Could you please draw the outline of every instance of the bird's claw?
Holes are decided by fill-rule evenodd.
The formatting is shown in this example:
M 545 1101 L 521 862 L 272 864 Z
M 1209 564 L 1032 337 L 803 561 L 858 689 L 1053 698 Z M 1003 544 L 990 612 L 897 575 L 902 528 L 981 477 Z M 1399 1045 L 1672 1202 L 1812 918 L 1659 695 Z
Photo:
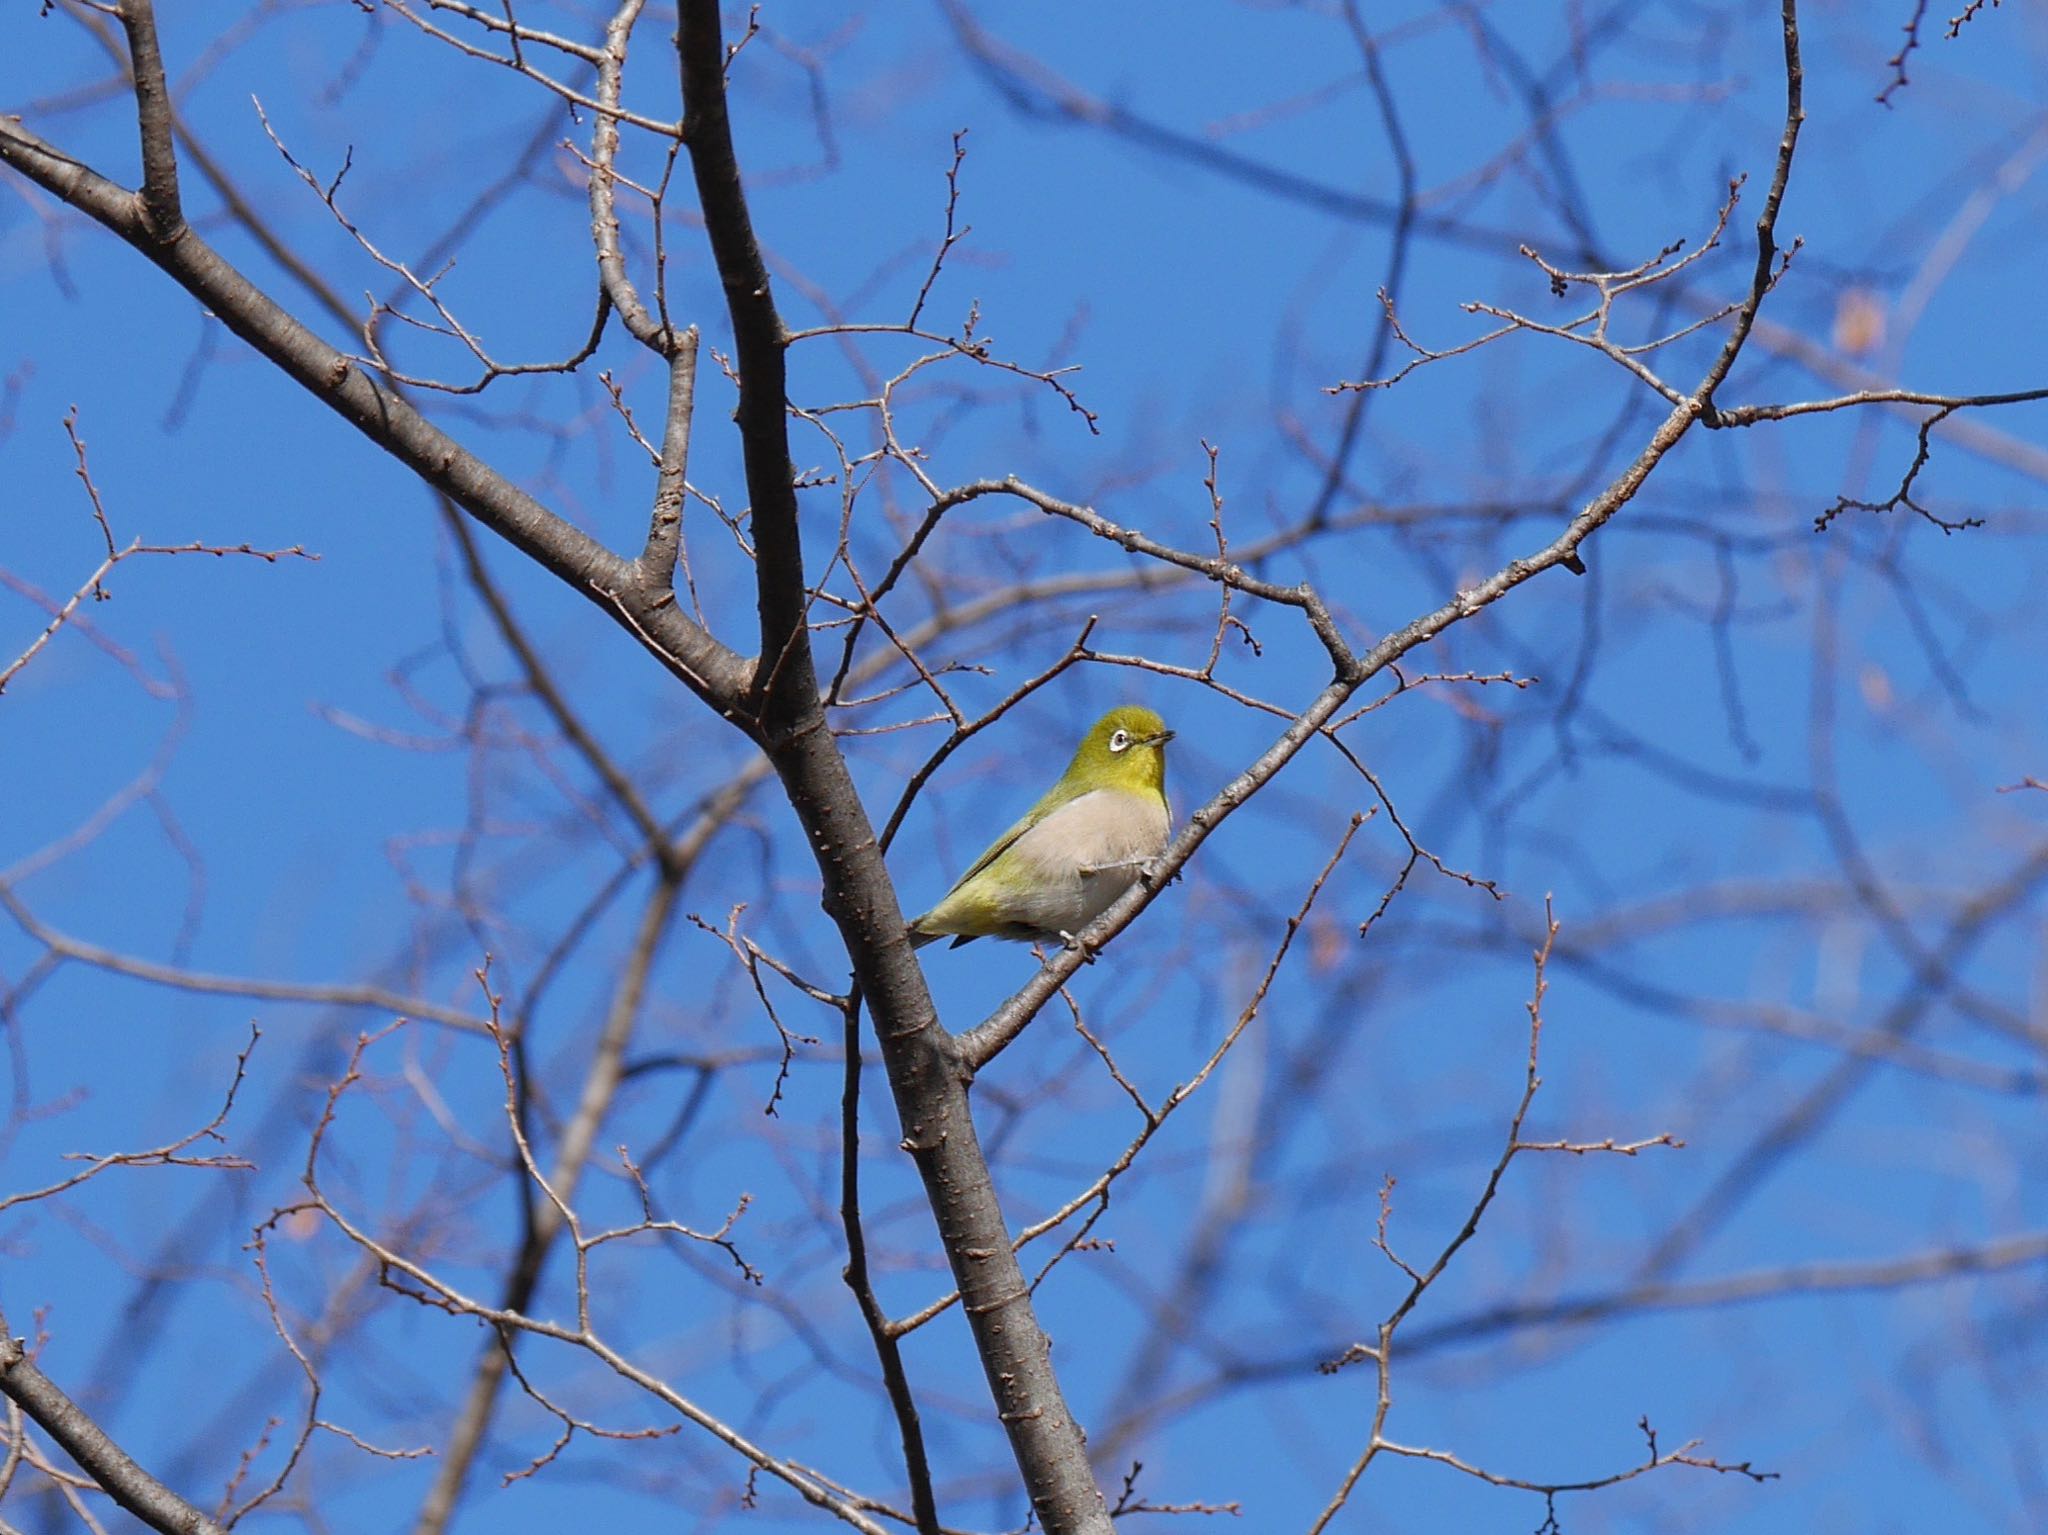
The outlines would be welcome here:
M 1077 952 L 1081 955 L 1084 963 L 1094 964 L 1098 957 L 1098 949 L 1073 934 L 1061 929 L 1057 935 L 1060 939 L 1064 948 Z
M 1177 868 L 1167 873 L 1167 860 L 1164 854 L 1143 862 L 1139 869 L 1139 877 L 1147 888 L 1157 890 L 1168 884 L 1180 882 L 1183 872 Z

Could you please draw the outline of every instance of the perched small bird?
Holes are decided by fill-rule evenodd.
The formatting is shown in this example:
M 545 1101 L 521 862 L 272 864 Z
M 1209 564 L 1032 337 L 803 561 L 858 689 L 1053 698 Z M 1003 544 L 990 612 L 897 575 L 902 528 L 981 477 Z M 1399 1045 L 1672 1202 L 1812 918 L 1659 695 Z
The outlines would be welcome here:
M 981 936 L 1024 941 L 1069 941 L 1134 883 L 1143 867 L 1166 848 L 1170 814 L 1164 791 L 1165 745 L 1174 736 L 1157 713 L 1141 707 L 1121 707 L 1106 714 L 1088 732 L 1059 781 L 970 867 L 941 902 L 908 925 L 914 947 L 951 935 L 956 947 Z

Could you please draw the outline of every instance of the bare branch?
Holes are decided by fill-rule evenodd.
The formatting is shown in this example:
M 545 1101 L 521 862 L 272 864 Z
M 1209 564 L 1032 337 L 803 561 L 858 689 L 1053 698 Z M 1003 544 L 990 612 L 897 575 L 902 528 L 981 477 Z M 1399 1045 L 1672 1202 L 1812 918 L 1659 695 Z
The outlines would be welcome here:
M 598 58 L 600 111 L 593 126 L 589 196 L 592 229 L 604 291 L 634 338 L 661 354 L 674 358 L 679 341 L 665 324 L 649 313 L 627 270 L 620 242 L 620 226 L 615 207 L 615 162 L 619 147 L 618 109 L 623 89 L 623 73 L 633 29 L 643 8 L 644 0 L 623 0 L 606 27 L 605 47 Z
M 315 335 L 241 275 L 189 228 L 166 243 L 137 215 L 127 193 L 14 121 L 0 120 L 0 159 L 121 236 L 180 283 L 234 331 L 369 438 L 484 523 L 615 617 L 672 671 L 708 698 L 735 698 L 741 691 L 739 658 L 673 608 L 657 608 L 630 564 L 537 502 L 421 416 L 402 396 L 381 384 Z
M 683 510 L 688 489 L 687 471 L 694 414 L 695 378 L 699 340 L 695 326 L 685 330 L 669 361 L 670 387 L 658 478 L 647 539 L 639 560 L 646 577 L 660 589 L 673 594 L 675 570 L 683 547 Z
M 78 1186 L 115 1167 L 175 1166 L 247 1171 L 256 1165 L 242 1157 L 228 1154 L 186 1155 L 189 1148 L 202 1141 L 217 1143 L 224 1141 L 219 1132 L 230 1114 L 246 1074 L 247 1063 L 262 1032 L 252 1024 L 249 1041 L 237 1055 L 233 1074 L 221 1107 L 210 1121 L 180 1138 L 148 1150 L 94 1155 L 74 1152 L 67 1158 L 87 1164 L 71 1176 L 41 1188 L 0 1197 L 0 1212 L 32 1202 L 48 1199 Z
M 120 1506 L 162 1535 L 225 1535 L 224 1528 L 156 1479 L 107 1436 L 97 1423 L 40 1371 L 28 1353 L 23 1340 L 14 1335 L 4 1316 L 0 1316 L 0 1389 L 64 1449 Z
M 126 33 L 132 61 L 132 83 L 136 100 L 143 178 L 140 200 L 154 239 L 167 242 L 178 237 L 185 228 L 172 130 L 172 109 L 157 32 L 153 0 L 122 0 L 117 13 Z

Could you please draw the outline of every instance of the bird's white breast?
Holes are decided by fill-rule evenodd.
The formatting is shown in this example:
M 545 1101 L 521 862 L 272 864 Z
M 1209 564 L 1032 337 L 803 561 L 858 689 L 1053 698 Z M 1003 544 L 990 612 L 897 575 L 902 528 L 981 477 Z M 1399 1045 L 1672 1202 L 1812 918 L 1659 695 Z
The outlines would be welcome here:
M 1032 873 L 1016 900 L 1012 919 L 1048 934 L 1077 932 L 1105 909 L 1135 881 L 1142 865 L 1165 849 L 1169 828 L 1168 808 L 1159 796 L 1104 789 L 1083 794 L 1045 817 L 1019 838 L 1008 853 Z

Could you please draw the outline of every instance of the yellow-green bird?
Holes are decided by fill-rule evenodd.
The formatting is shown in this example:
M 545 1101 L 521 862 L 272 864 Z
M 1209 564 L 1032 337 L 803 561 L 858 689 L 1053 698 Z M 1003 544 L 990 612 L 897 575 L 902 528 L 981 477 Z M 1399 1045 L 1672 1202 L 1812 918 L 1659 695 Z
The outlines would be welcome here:
M 951 935 L 955 947 L 981 937 L 1026 941 L 1069 941 L 1110 905 L 1167 846 L 1170 820 L 1164 789 L 1166 744 L 1174 736 L 1157 713 L 1141 707 L 1118 707 L 1104 716 L 1087 733 L 1059 781 L 970 867 L 941 902 L 908 925 L 914 947 Z

